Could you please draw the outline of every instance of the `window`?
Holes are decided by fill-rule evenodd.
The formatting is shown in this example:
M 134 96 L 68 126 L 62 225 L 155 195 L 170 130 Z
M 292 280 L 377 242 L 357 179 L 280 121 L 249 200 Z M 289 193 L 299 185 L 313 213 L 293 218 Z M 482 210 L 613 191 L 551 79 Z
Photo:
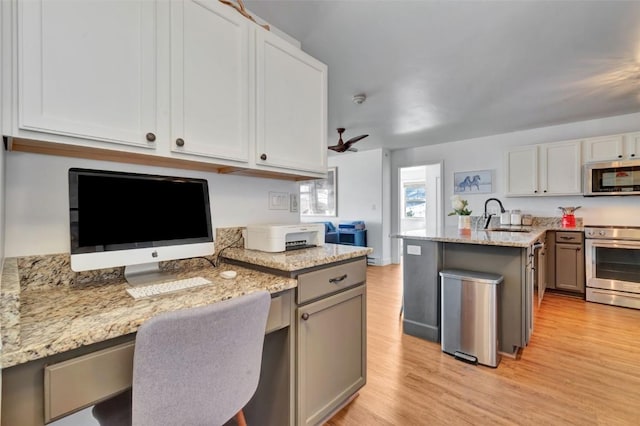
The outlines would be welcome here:
M 318 179 L 299 182 L 300 194 L 300 211 L 302 216 L 337 216 L 337 210 L 336 204 L 337 194 L 337 172 L 336 168 L 329 168 L 326 179 Z
M 425 186 L 424 182 L 415 182 L 411 183 L 403 183 L 404 209 L 403 208 L 405 218 L 425 218 L 426 208 L 426 201 Z

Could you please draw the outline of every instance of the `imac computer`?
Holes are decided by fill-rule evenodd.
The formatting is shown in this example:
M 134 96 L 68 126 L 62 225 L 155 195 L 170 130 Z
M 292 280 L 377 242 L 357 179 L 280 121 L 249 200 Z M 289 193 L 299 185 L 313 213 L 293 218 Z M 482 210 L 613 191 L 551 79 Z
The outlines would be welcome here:
M 189 178 L 71 168 L 69 172 L 69 194 L 71 270 L 80 271 L 125 266 L 125 277 L 130 284 L 134 285 L 171 280 L 171 276 L 160 271 L 158 262 L 162 261 L 212 255 L 214 251 L 208 184 L 206 179 Z

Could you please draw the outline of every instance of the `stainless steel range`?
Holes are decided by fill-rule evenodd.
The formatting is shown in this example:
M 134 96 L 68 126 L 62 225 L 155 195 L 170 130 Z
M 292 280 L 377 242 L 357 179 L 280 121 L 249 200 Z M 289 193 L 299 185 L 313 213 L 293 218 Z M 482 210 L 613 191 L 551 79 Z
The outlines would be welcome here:
M 585 232 L 586 297 L 587 301 L 596 302 L 625 307 L 640 309 L 640 227 L 624 227 L 586 226 Z

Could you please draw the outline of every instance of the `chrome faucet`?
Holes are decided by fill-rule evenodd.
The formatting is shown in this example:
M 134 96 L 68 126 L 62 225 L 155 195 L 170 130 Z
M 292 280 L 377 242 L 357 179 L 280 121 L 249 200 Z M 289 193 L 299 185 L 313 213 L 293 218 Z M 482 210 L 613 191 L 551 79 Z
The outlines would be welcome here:
M 485 201 L 484 210 L 484 216 L 486 219 L 483 229 L 487 229 L 489 225 L 491 218 L 494 215 L 487 212 L 487 206 L 490 201 L 495 201 L 499 204 L 501 213 L 505 213 L 506 211 L 503 206 L 500 200 L 496 198 L 490 198 Z

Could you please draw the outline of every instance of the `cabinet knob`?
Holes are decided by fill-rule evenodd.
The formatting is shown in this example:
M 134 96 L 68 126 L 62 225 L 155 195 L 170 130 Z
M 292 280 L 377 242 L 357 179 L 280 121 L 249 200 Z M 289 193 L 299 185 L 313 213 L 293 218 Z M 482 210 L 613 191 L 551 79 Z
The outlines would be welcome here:
M 534 193 L 537 193 L 539 191 L 535 190 L 534 189 Z
M 263 153 L 260 157 L 260 159 L 264 161 L 265 160 L 267 159 L 267 155 Z
M 183 147 L 185 143 L 183 139 L 181 138 L 177 138 L 176 141 L 176 145 L 180 147 Z
M 309 314 L 305 312 L 306 313 L 303 313 L 301 317 L 302 317 L 303 321 L 304 319 L 305 321 L 309 319 L 310 315 Z
M 635 157 L 635 154 L 633 153 L 629 155 L 631 156 L 629 157 Z
M 618 155 L 618 158 L 623 158 L 623 156 L 622 155 Z
M 149 133 L 146 134 L 146 140 L 150 142 L 154 142 L 156 139 L 156 137 L 154 133 L 149 132 Z
M 546 190 L 542 191 L 545 193 L 548 191 Z

